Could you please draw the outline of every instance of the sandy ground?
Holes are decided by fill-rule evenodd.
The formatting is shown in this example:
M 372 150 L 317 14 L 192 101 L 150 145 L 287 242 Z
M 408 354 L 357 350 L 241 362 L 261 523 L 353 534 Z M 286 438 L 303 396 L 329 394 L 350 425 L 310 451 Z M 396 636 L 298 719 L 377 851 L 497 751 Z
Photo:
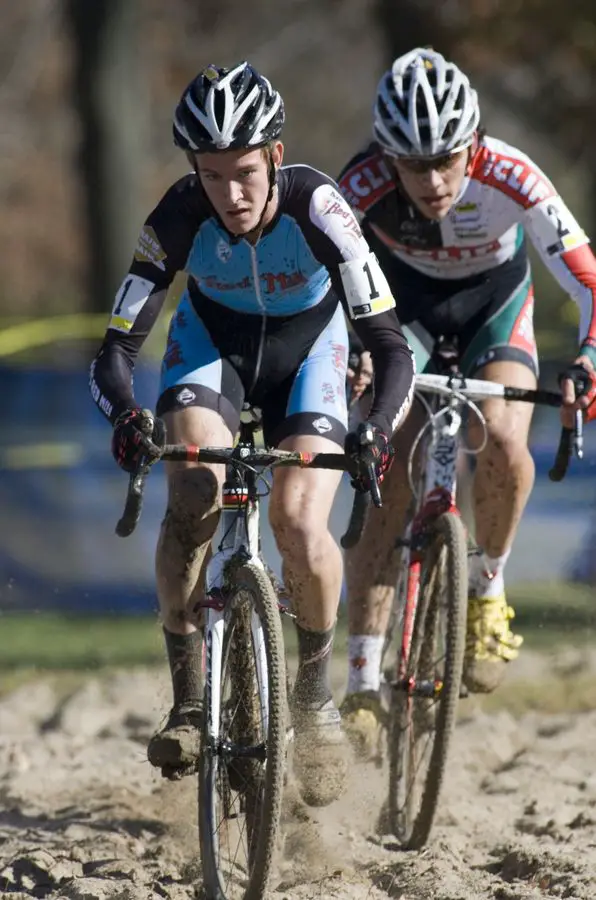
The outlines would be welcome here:
M 349 793 L 329 808 L 286 820 L 284 850 L 270 898 L 434 900 L 524 900 L 528 898 L 567 898 L 592 900 L 596 895 L 596 712 L 549 715 L 533 712 L 516 719 L 506 710 L 487 715 L 473 700 L 463 706 L 436 828 L 429 846 L 422 852 L 403 853 L 391 839 L 376 837 L 374 824 L 384 793 L 385 773 L 371 764 L 354 766 Z M 158 778 L 145 760 L 145 742 L 169 703 L 166 671 L 121 672 L 102 680 L 84 680 L 66 699 L 57 697 L 49 684 L 39 682 L 21 688 L 0 701 L 0 896 L 18 900 L 30 896 L 55 900 L 147 900 L 192 898 L 198 879 L 194 778 L 173 785 Z M 553 671 L 553 661 L 527 653 L 503 690 L 516 691 L 516 681 Z M 594 653 L 564 664 L 592 671 L 596 680 Z

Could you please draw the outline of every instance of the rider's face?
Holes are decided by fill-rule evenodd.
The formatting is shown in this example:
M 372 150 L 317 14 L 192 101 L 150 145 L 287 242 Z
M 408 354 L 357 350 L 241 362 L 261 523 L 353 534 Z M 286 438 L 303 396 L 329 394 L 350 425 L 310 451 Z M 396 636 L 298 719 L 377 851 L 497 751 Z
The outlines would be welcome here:
M 471 150 L 467 148 L 457 152 L 430 159 L 420 158 L 390 157 L 405 192 L 417 208 L 429 219 L 440 220 L 445 217 L 458 197 L 467 168 Z
M 269 191 L 269 155 L 263 148 L 251 149 L 242 149 L 220 152 L 197 154 L 194 158 L 197 173 L 208 198 L 225 226 L 233 234 L 240 235 L 250 233 L 258 224 L 266 204 Z M 283 153 L 283 145 L 277 141 L 271 148 L 272 159 L 276 167 L 280 166 Z M 262 224 L 268 223 L 266 216 Z

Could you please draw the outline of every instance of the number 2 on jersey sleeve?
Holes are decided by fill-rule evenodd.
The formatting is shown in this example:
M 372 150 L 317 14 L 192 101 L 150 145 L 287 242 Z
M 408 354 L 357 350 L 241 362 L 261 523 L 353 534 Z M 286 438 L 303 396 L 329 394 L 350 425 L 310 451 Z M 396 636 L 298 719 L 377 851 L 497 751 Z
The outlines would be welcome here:
M 351 319 L 357 319 L 378 314 L 395 307 L 395 302 L 386 278 L 375 255 L 371 252 L 367 257 L 341 263 L 339 267 L 350 313 Z

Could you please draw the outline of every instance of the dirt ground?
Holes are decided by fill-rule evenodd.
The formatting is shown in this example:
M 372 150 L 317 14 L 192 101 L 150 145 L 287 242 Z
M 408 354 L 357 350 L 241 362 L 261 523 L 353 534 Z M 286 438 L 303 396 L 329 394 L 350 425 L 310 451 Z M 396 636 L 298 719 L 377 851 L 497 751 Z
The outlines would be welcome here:
M 596 894 L 596 711 L 552 714 L 529 712 L 516 719 L 508 711 L 484 712 L 476 700 L 464 701 L 436 828 L 430 845 L 422 852 L 402 853 L 392 840 L 375 836 L 375 820 L 384 795 L 385 773 L 371 764 L 353 767 L 350 793 L 329 808 L 286 820 L 283 857 L 270 896 L 279 900 L 341 898 L 348 900 L 524 900 L 528 898 L 567 898 L 593 900 Z M 36 682 L 11 693 L 0 702 L 0 896 L 10 898 L 40 897 L 55 900 L 147 900 L 192 898 L 198 878 L 194 779 L 172 784 L 160 780 L 145 761 L 145 743 L 169 704 L 167 673 L 139 670 L 117 673 L 101 680 L 86 679 L 64 699 L 46 682 Z M 574 674 L 596 673 L 596 653 L 575 652 L 557 660 L 526 653 L 502 690 L 514 694 L 520 684 L 559 672 L 573 690 Z

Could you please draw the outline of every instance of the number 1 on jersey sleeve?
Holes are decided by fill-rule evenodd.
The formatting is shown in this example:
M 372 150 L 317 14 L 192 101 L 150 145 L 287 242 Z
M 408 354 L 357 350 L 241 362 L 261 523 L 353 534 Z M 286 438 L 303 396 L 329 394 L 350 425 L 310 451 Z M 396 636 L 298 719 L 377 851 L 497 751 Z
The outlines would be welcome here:
M 395 307 L 395 301 L 392 295 L 386 278 L 375 255 L 371 252 L 367 257 L 341 263 L 339 267 L 351 318 L 356 319 L 379 314 Z

